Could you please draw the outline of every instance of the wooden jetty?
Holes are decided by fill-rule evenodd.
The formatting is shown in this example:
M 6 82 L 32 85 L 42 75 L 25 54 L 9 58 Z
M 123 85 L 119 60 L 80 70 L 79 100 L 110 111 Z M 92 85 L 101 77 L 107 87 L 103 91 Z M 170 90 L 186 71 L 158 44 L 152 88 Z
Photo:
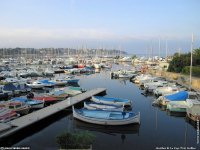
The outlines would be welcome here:
M 0 139 L 5 138 L 21 130 L 22 129 L 40 121 L 53 115 L 54 114 L 58 113 L 58 112 L 78 103 L 82 101 L 90 98 L 95 95 L 96 95 L 107 92 L 105 88 L 95 88 L 97 89 L 93 89 L 81 94 L 77 95 L 76 96 L 67 98 L 67 99 L 57 103 L 44 108 L 26 115 L 11 121 L 8 124 L 12 126 L 12 128 L 3 132 L 2 133 L 0 132 Z M 1 131 L 7 127 L 3 124 L 5 123 L 0 123 L 0 131 Z M 8 129 L 8 127 L 6 128 Z

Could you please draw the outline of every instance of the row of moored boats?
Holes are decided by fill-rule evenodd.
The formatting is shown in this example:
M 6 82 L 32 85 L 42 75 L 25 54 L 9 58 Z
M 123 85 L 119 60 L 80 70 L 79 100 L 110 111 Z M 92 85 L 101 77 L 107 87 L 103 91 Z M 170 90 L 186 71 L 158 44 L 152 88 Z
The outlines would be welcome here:
M 157 97 L 153 103 L 153 105 L 161 106 L 163 108 L 172 113 L 185 113 L 187 117 L 188 118 L 194 121 L 197 121 L 200 117 L 200 93 L 193 91 L 187 90 L 186 88 L 176 84 L 176 83 L 168 81 L 161 77 L 154 77 L 150 75 L 146 74 L 141 74 L 132 79 L 133 82 L 137 84 L 144 90 L 143 94 L 147 95 L 148 94 L 153 94 Z

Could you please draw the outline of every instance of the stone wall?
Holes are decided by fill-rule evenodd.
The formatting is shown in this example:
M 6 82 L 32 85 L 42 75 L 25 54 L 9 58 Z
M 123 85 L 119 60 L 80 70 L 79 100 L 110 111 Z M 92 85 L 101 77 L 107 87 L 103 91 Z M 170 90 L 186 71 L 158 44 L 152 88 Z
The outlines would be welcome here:
M 169 72 L 156 70 L 149 70 L 149 73 L 153 75 L 160 76 L 164 77 L 169 80 L 173 80 L 180 84 L 185 86 L 189 88 L 190 84 L 190 80 L 189 76 L 178 73 Z M 200 78 L 192 77 L 192 89 L 194 89 L 198 91 L 200 91 Z

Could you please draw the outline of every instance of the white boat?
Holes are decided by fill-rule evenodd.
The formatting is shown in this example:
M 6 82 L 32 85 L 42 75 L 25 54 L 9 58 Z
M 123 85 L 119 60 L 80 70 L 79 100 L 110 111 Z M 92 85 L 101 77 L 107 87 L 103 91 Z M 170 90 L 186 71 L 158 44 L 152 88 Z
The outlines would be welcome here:
M 180 91 L 180 88 L 175 85 L 173 86 L 158 87 L 158 88 L 153 91 L 155 92 L 153 92 L 155 96 L 160 96 L 170 94 L 176 93 Z
M 129 78 L 133 77 L 133 75 L 129 73 L 121 73 L 123 74 L 119 74 L 118 77 L 121 78 Z
M 140 84 L 141 80 L 145 80 L 153 78 L 152 77 L 152 76 L 148 74 L 143 74 L 139 75 L 132 79 L 133 82 L 137 84 Z
M 120 125 L 126 125 L 136 123 L 136 124 L 140 124 L 140 113 L 136 114 L 132 112 L 123 112 L 113 111 L 95 110 L 79 109 L 75 109 L 73 105 L 73 117 L 82 121 L 94 124 L 103 125 L 111 125 L 115 126 Z
M 188 103 L 187 105 L 186 101 L 170 101 L 167 105 L 167 110 L 171 112 L 185 113 L 187 108 L 188 108 Z
M 154 82 L 146 83 L 144 85 L 145 92 L 147 92 L 151 93 L 156 89 L 159 87 L 167 86 L 168 84 L 168 82 L 166 81 L 161 81 L 159 80 L 158 82 Z
M 187 114 L 187 118 L 188 116 L 191 120 L 195 121 L 200 120 L 200 101 L 198 100 L 191 99 L 187 99 L 186 101 L 188 105 L 188 108 L 186 110 Z
M 44 88 L 44 84 L 40 82 L 36 81 L 35 81 L 31 83 L 27 83 L 27 85 L 34 89 L 40 89 Z
M 102 110 L 117 111 L 123 111 L 124 109 L 124 107 L 122 106 L 110 105 L 106 104 L 108 105 L 105 104 L 92 102 L 84 102 L 84 108 L 91 110 Z
M 131 101 L 127 99 L 118 98 L 110 97 L 95 96 L 92 96 L 91 101 L 93 101 L 97 103 L 109 104 L 122 106 L 127 107 L 127 106 L 131 106 Z
M 112 71 L 111 74 L 111 78 L 131 78 L 136 76 L 137 74 L 136 75 L 135 71 L 131 70 L 120 70 L 116 71 Z
M 93 65 L 95 69 L 100 69 L 101 67 L 101 65 L 96 63 L 94 64 Z

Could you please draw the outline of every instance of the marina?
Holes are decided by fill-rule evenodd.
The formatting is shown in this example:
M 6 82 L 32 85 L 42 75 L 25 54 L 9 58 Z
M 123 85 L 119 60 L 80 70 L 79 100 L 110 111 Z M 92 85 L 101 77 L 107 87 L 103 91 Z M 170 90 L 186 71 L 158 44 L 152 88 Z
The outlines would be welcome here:
M 200 133 L 199 129 L 200 111 L 200 35 L 199 28 L 200 0 L 137 1 L 130 0 L 126 1 L 106 0 L 62 0 L 58 1 L 50 0 L 2 0 L 0 6 L 0 138 L 0 150 L 13 149 L 48 150 L 146 150 L 200 150 Z
M 133 83 L 134 78 L 111 78 L 111 72 L 112 72 L 129 65 L 127 70 L 136 68 L 129 63 L 125 65 L 123 64 L 112 64 L 112 70 L 101 69 L 99 73 L 95 73 L 88 75 L 83 74 L 75 75 L 78 80 L 79 78 L 79 87 L 68 87 L 74 90 L 84 89 L 87 91 L 74 96 L 69 97 L 54 104 L 45 107 L 39 110 L 34 111 L 27 115 L 22 116 L 7 123 L 1 123 L 1 142 L 6 143 L 6 146 L 29 146 L 34 149 L 44 149 L 48 148 L 57 149 L 58 147 L 55 139 L 58 134 L 68 130 L 72 132 L 77 130 L 84 131 L 86 130 L 92 133 L 96 136 L 95 141 L 92 146 L 95 149 L 116 149 L 117 146 L 120 149 L 129 149 L 133 146 L 139 149 L 145 149 L 146 145 L 141 144 L 145 142 L 150 149 L 155 149 L 155 147 L 163 145 L 177 146 L 182 145 L 200 147 L 196 142 L 195 136 L 196 134 L 196 123 L 186 117 L 187 113 L 175 115 L 173 113 L 169 113 L 162 108 L 153 106 L 153 104 L 156 98 L 152 93 L 148 93 L 145 95 L 141 94 L 147 90 L 140 88 L 140 84 Z M 133 124 L 116 126 L 110 125 L 100 125 L 95 121 L 91 123 L 80 121 L 74 117 L 70 106 L 80 103 L 79 109 L 84 106 L 83 100 L 86 100 L 88 104 L 92 104 L 96 107 L 104 107 L 104 111 L 107 109 L 113 108 L 118 110 L 110 110 L 113 111 L 119 111 L 119 109 L 122 105 L 117 104 L 115 108 L 112 104 L 106 105 L 99 104 L 88 100 L 94 99 L 94 95 L 98 95 L 100 92 L 105 94 L 105 90 L 107 95 L 103 97 L 99 96 L 95 98 L 105 100 L 112 102 L 112 99 L 119 99 L 119 102 L 125 102 L 132 107 L 132 111 L 136 113 L 140 111 L 140 118 L 139 123 Z M 67 87 L 60 87 L 50 88 L 50 91 L 62 90 Z M 176 138 L 176 142 L 167 138 L 176 131 L 176 135 L 172 135 Z M 190 109 L 185 106 L 184 111 L 192 112 L 192 106 Z M 23 137 L 18 135 L 22 132 L 20 131 L 27 132 Z M 43 88 L 40 94 L 47 94 Z M 119 143 L 115 145 L 109 145 L 114 141 Z M 43 147 L 38 147 L 35 143 L 40 143 Z M 194 103 L 194 107 L 198 107 L 198 103 Z M 54 74 L 57 76 L 62 76 L 62 74 Z M 49 117 L 51 121 L 45 122 Z M 177 103 L 176 106 L 182 106 L 181 104 Z M 92 115 L 95 118 L 100 115 Z M 178 130 L 174 126 L 179 126 Z M 151 137 L 151 142 L 147 139 Z M 48 132 L 49 136 L 45 137 Z M 147 82 L 151 82 L 149 78 Z M 99 112 L 99 108 L 95 109 Z M 38 138 L 43 140 L 38 141 Z M 173 101 L 172 106 L 175 105 Z M 26 130 L 33 130 L 32 132 Z M 35 130 L 32 129 L 36 126 Z M 160 80 L 158 77 L 156 80 Z M 175 91 L 171 91 L 172 94 Z M 113 112 L 118 115 L 117 112 Z M 103 142 L 105 144 L 99 144 Z M 122 121 L 121 123 L 126 123 Z

